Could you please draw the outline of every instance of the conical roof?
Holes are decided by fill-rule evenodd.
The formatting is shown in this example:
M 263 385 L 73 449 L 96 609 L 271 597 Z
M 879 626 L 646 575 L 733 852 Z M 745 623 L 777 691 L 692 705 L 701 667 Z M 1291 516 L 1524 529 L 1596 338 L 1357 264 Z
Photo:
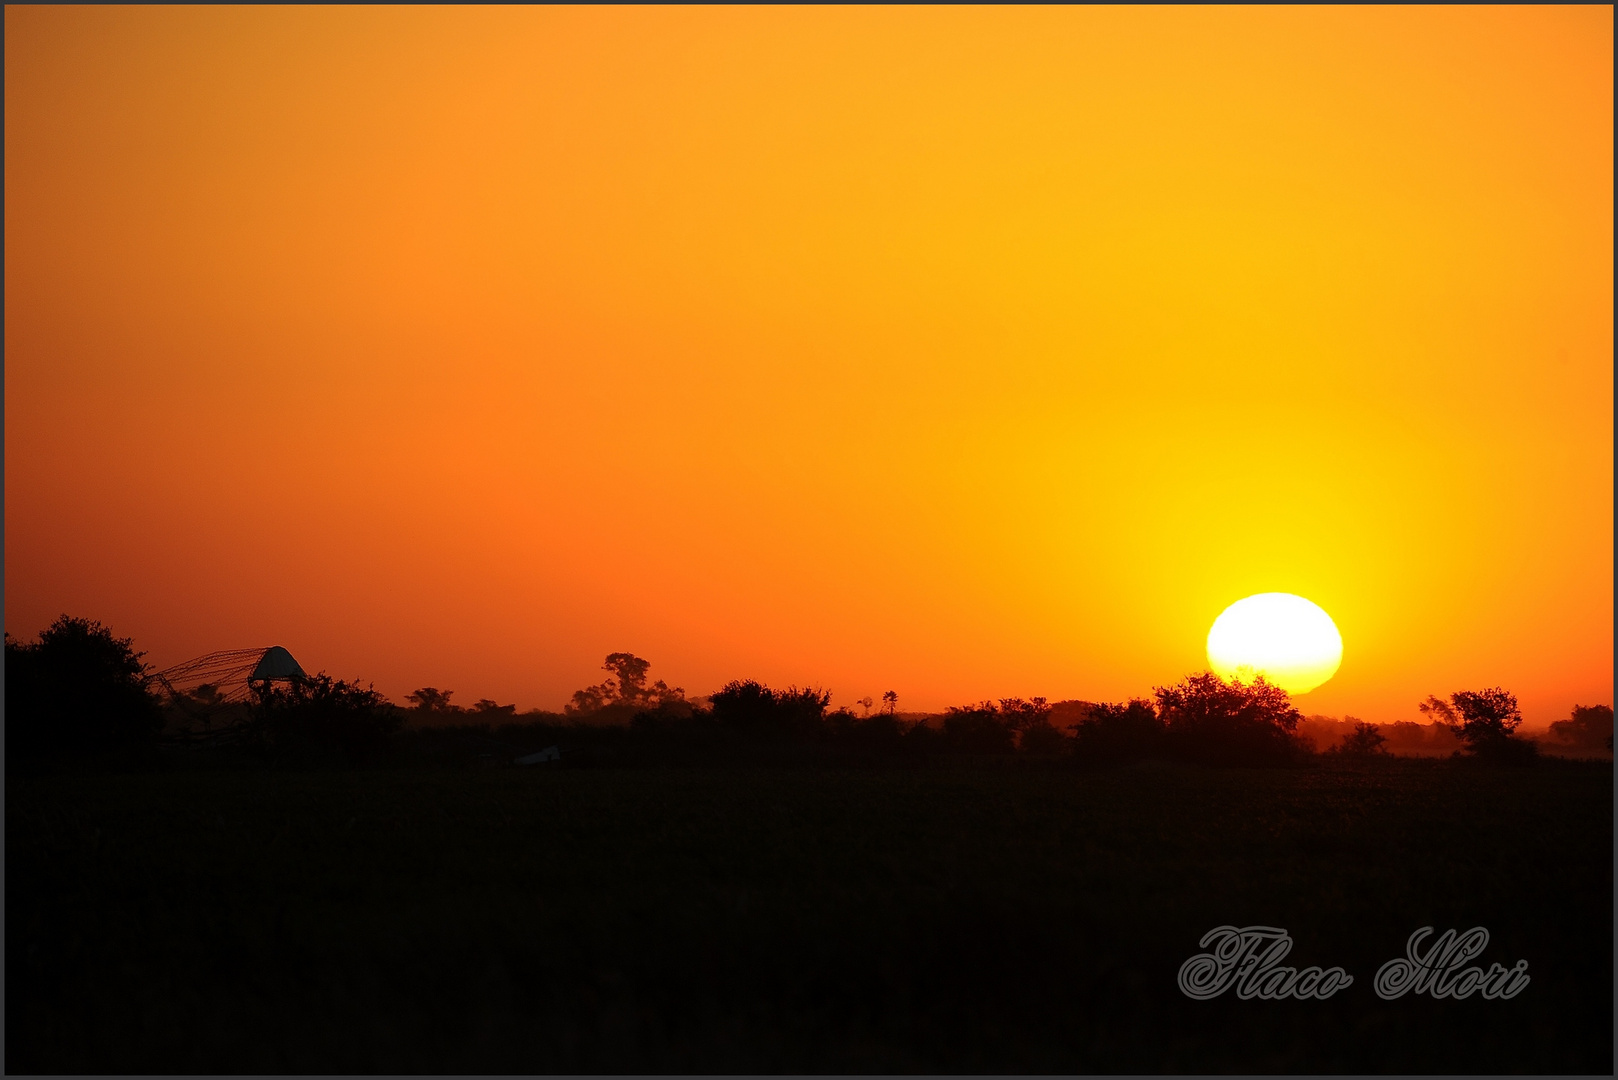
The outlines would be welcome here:
M 281 680 L 307 677 L 305 672 L 286 648 L 279 646 L 272 646 L 265 651 L 249 677 L 249 681 L 262 680 Z

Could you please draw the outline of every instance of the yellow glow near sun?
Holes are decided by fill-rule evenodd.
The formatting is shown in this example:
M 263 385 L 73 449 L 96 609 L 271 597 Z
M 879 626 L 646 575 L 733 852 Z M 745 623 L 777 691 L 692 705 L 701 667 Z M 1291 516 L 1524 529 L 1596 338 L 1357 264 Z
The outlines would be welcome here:
M 1259 674 L 1291 694 L 1307 693 L 1328 681 L 1339 668 L 1342 656 L 1342 639 L 1330 616 L 1321 607 L 1302 597 L 1286 593 L 1262 593 L 1235 602 L 1216 619 L 1207 638 L 1207 655 L 1213 671 L 1224 679 L 1238 678 L 1247 683 Z

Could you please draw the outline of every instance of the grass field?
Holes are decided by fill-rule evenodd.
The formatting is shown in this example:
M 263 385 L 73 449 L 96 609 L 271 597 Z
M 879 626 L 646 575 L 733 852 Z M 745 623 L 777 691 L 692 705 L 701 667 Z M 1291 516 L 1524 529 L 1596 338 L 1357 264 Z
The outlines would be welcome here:
M 1221 770 L 1150 763 L 1111 771 L 989 763 L 898 768 L 765 767 L 437 768 L 287 773 L 262 770 L 177 770 L 102 776 L 10 777 L 7 792 L 7 1070 L 60 1072 L 1053 1071 L 1612 1071 L 1612 766 L 1550 761 L 1508 773 L 1456 762 L 1394 761 L 1267 770 Z M 1285 926 L 1297 943 L 1288 964 L 1344 965 L 1356 983 L 1327 1002 L 1189 1001 L 1176 988 L 1176 972 L 1206 930 L 1223 923 Z M 1528 960 L 1532 984 L 1513 1001 L 1378 1000 L 1371 977 L 1421 925 L 1491 930 L 1485 963 Z

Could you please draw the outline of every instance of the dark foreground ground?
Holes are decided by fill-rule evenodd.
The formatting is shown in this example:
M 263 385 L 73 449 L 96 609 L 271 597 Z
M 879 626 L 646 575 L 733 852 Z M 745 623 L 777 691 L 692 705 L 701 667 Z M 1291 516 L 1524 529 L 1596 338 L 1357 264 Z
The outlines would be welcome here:
M 1093 773 L 1058 767 L 484 769 L 302 773 L 221 770 L 7 780 L 7 1072 L 1188 1071 L 1612 1072 L 1612 766 L 1548 762 L 1510 773 L 1446 761 L 1256 771 L 1151 764 Z M 1175 976 L 1206 930 L 1223 923 L 1284 926 L 1297 944 L 1287 963 L 1346 966 L 1355 984 L 1328 1001 L 1187 1000 Z M 1513 1001 L 1378 1000 L 1371 978 L 1422 925 L 1492 932 L 1483 962 L 1528 960 L 1532 984 Z

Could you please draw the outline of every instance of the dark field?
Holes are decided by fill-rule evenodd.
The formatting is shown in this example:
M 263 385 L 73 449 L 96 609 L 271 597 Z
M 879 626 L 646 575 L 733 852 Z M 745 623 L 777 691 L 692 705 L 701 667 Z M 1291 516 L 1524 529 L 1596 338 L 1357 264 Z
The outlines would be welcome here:
M 1249 770 L 1149 764 L 1102 772 L 1016 763 L 862 769 L 826 767 L 437 769 L 344 772 L 174 771 L 130 775 L 9 778 L 7 801 L 8 1072 L 1191 1071 L 1611 1072 L 1612 1063 L 1612 766 L 1548 761 L 1512 772 L 1441 760 Z M 1286 964 L 1344 965 L 1356 982 L 1329 1001 L 1187 1000 L 1175 976 L 1206 930 L 1223 923 L 1284 926 L 1297 944 Z M 1421 925 L 1492 931 L 1482 962 L 1527 960 L 1532 983 L 1513 1001 L 1378 1000 L 1371 979 Z

